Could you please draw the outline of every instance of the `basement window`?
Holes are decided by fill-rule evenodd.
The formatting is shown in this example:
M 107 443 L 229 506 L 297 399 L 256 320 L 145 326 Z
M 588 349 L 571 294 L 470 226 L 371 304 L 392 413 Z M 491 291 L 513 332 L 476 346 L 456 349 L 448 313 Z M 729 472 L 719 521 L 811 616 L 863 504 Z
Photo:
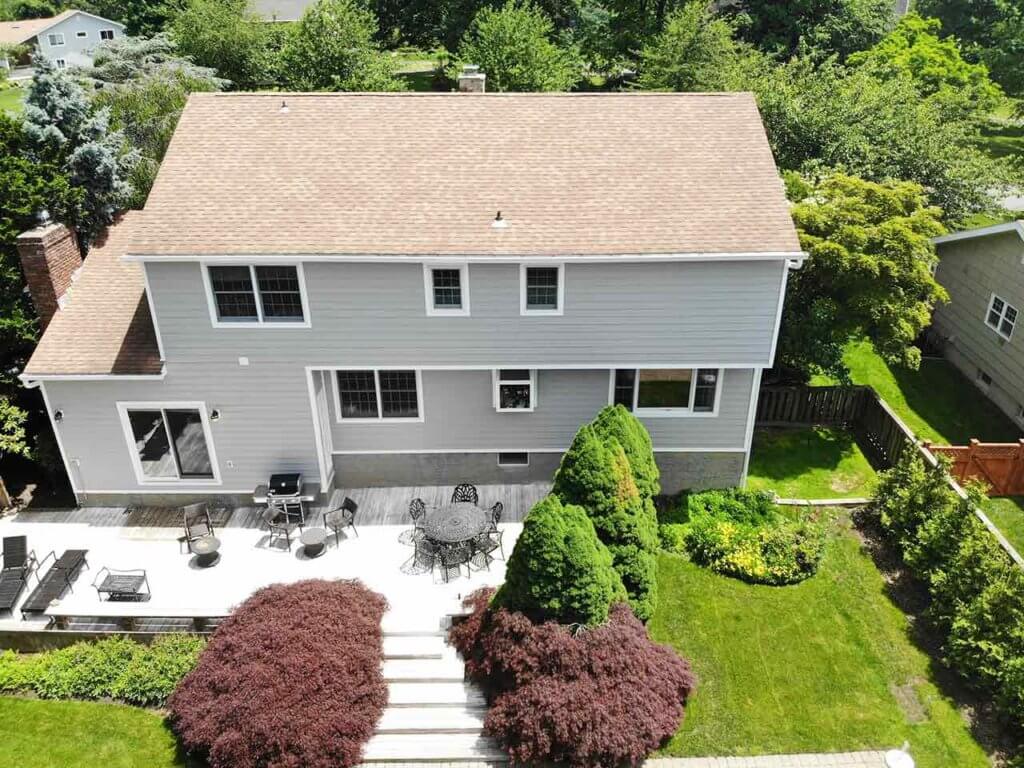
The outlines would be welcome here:
M 529 465 L 529 454 L 525 452 L 499 452 L 497 462 L 500 467 L 520 467 Z

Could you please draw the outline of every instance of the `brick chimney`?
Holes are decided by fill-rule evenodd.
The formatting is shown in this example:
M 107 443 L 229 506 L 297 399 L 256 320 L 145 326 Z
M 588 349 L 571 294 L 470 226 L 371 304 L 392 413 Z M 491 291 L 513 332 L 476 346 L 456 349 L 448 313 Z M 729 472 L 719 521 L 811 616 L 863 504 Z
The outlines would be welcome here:
M 45 329 L 59 307 L 59 301 L 71 285 L 73 273 L 83 265 L 75 234 L 61 223 L 48 223 L 17 236 L 17 247 L 28 288 L 39 317 L 41 330 Z
M 479 71 L 479 67 L 475 65 L 464 65 L 458 79 L 458 83 L 459 91 L 465 93 L 484 93 L 485 89 L 486 75 Z

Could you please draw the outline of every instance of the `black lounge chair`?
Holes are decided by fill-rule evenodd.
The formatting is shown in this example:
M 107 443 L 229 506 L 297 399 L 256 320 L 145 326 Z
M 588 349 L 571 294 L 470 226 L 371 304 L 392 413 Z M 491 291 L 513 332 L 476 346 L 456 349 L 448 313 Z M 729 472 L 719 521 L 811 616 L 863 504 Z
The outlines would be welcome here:
M 57 559 L 54 552 L 49 553 L 39 564 L 36 574 L 38 583 L 21 608 L 23 619 L 31 614 L 43 614 L 53 601 L 61 599 L 67 591 L 71 590 L 73 581 L 83 567 L 88 567 L 86 558 L 87 550 L 67 550 Z M 44 563 L 51 557 L 55 557 L 53 565 L 40 579 L 39 573 Z
M 27 536 L 12 536 L 3 538 L 2 567 L 0 574 L 0 611 L 12 611 L 26 585 L 35 560 L 34 554 L 28 550 Z

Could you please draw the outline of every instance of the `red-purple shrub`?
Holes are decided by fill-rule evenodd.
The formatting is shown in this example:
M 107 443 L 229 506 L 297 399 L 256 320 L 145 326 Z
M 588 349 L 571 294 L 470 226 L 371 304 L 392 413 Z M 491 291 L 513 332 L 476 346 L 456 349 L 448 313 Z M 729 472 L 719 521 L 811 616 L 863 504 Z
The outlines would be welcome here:
M 474 612 L 451 630 L 449 638 L 465 659 L 468 675 L 485 686 L 490 704 L 484 728 L 503 745 L 514 762 L 551 761 L 591 767 L 636 764 L 679 729 L 685 703 L 696 683 L 689 664 L 669 647 L 651 642 L 644 627 L 626 604 L 613 605 L 607 624 L 573 635 L 569 628 L 555 623 L 534 624 L 523 614 L 487 608 L 491 592 L 482 589 L 465 600 Z
M 357 581 L 308 581 L 263 588 L 247 600 L 216 630 L 195 669 L 184 678 L 168 701 L 174 726 L 186 749 L 205 757 L 212 768 L 330 768 L 359 764 L 364 743 L 369 739 L 388 699 L 381 669 L 382 652 L 381 618 L 387 606 L 385 599 Z

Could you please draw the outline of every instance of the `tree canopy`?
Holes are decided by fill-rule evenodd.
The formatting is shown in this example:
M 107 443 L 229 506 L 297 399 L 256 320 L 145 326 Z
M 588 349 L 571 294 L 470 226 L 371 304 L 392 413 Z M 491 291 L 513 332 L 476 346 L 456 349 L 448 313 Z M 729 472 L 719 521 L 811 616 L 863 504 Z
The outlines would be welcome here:
M 195 92 L 221 90 L 228 82 L 216 76 L 214 70 L 193 64 L 189 59 L 179 56 L 174 41 L 162 34 L 151 38 L 122 37 L 100 45 L 95 51 L 93 65 L 81 71 L 94 85 L 93 105 L 109 110 L 112 129 L 123 133 L 130 145 L 138 150 L 140 158 L 131 175 L 132 195 L 128 205 L 137 209 L 143 206 L 189 94 Z
M 390 58 L 380 51 L 374 37 L 377 31 L 377 22 L 372 12 L 355 0 L 320 0 L 306 10 L 301 20 L 290 30 L 282 51 L 282 72 L 285 81 L 292 90 L 337 91 L 394 91 L 404 89 L 404 84 L 394 76 L 394 68 Z
M 910 182 L 871 182 L 836 172 L 817 181 L 789 175 L 787 184 L 802 248 L 809 254 L 803 266 L 790 274 L 778 350 L 781 364 L 809 376 L 822 371 L 840 379 L 849 377 L 841 356 L 846 342 L 866 335 L 885 360 L 916 369 L 920 361 L 920 351 L 912 342 L 929 323 L 934 305 L 948 297 L 931 273 L 938 260 L 930 238 L 944 233 L 938 209 L 928 206 L 922 187 Z
M 241 90 L 265 88 L 275 83 L 279 76 L 277 58 L 277 39 L 284 31 L 276 31 L 275 25 L 263 23 L 248 11 L 245 0 L 190 0 L 169 26 L 169 33 L 176 45 L 178 54 L 190 59 L 198 65 L 216 70 L 217 74 Z
M 125 24 L 127 34 L 131 36 L 151 36 L 161 31 L 180 9 L 183 0 L 83 0 L 74 6 L 84 11 Z
M 850 55 L 848 61 L 851 65 L 868 67 L 874 74 L 884 80 L 905 76 L 910 78 L 922 96 L 939 99 L 945 104 L 967 112 L 987 115 L 1002 99 L 1001 89 L 990 80 L 988 70 L 984 64 L 967 62 L 963 57 L 957 41 L 949 37 L 940 40 L 941 24 L 938 19 L 924 18 L 912 12 L 905 15 L 886 37 L 870 49 Z
M 495 91 L 565 91 L 582 78 L 582 59 L 574 45 L 560 46 L 554 39 L 554 25 L 539 7 L 529 2 L 510 1 L 497 10 L 485 6 L 478 12 L 462 40 L 458 52 L 459 63 L 479 65 L 487 76 L 487 89 Z M 452 75 L 457 75 L 458 63 L 453 68 Z
M 741 87 L 740 59 L 743 54 L 742 47 L 734 38 L 734 25 L 725 18 L 714 13 L 704 0 L 691 0 L 667 17 L 664 28 L 642 50 L 639 82 L 643 87 L 654 90 L 689 91 L 708 91 L 731 90 Z
M 882 38 L 895 22 L 894 3 L 890 0 L 792 0 L 783 3 L 776 0 L 740 0 L 725 9 L 744 22 L 743 31 L 745 38 L 765 51 L 776 51 L 788 55 L 796 52 L 803 45 L 845 57 L 850 53 L 868 48 Z

